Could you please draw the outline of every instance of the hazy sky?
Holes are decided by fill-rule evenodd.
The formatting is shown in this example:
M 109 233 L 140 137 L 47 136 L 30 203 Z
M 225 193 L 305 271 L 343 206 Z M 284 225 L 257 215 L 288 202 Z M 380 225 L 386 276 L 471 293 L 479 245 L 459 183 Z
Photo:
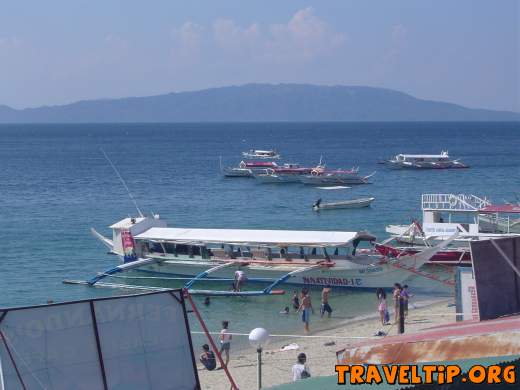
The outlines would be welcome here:
M 329 0 L 325 1 L 255 0 L 157 0 L 151 1 L 113 0 L 0 0 L 0 103 L 18 108 L 31 106 L 61 104 L 83 99 L 149 95 L 250 82 L 335 84 L 379 86 L 400 90 L 421 98 L 449 101 L 469 106 L 520 111 L 520 0 Z

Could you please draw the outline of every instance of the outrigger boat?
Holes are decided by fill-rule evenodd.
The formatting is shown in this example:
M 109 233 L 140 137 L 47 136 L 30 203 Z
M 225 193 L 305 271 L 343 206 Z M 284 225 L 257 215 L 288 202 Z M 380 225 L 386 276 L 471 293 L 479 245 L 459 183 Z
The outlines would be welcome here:
M 386 164 L 391 168 L 400 169 L 449 169 L 470 168 L 458 160 L 451 160 L 447 151 L 442 151 L 441 154 L 435 155 L 407 154 L 399 154 L 392 158 L 382 163 Z
M 358 245 L 364 241 L 374 242 L 375 237 L 365 232 L 217 229 L 168 228 L 164 221 L 156 217 L 126 218 L 112 225 L 113 239 L 108 239 L 92 229 L 93 234 L 113 253 L 123 259 L 123 263 L 92 278 L 87 283 L 94 286 L 107 277 L 117 277 L 123 272 L 131 269 L 151 274 L 151 278 L 189 280 L 185 286 L 190 292 L 208 295 L 258 295 L 275 293 L 274 287 L 282 283 L 294 285 L 321 286 L 330 284 L 338 287 L 361 288 L 391 287 L 395 282 L 402 282 L 413 274 L 437 252 L 449 244 L 450 240 L 444 241 L 437 246 L 412 255 L 401 256 L 397 259 L 374 254 L 371 250 L 357 250 Z M 244 270 L 250 282 L 269 284 L 264 290 L 239 292 L 221 291 L 193 290 L 193 284 L 201 280 L 228 282 L 234 279 L 230 277 L 237 268 Z
M 237 167 L 227 167 L 223 168 L 221 162 L 221 170 L 225 177 L 248 177 L 252 178 L 255 174 L 265 172 L 269 169 L 275 168 L 279 166 L 275 162 L 261 161 L 241 161 Z
M 271 159 L 279 159 L 280 155 L 274 150 L 262 150 L 250 149 L 250 150 L 246 152 L 242 152 L 242 155 L 247 158 Z
M 380 254 L 394 256 L 398 254 L 420 252 L 426 246 L 432 246 L 456 233 L 458 237 L 454 242 L 453 247 L 444 249 L 431 258 L 430 262 L 452 265 L 471 265 L 471 256 L 469 248 L 469 242 L 473 241 L 493 239 L 519 235 L 517 228 L 519 219 L 510 219 L 511 214 L 520 214 L 520 207 L 513 205 L 494 205 L 486 198 L 482 198 L 474 195 L 456 194 L 422 194 L 422 224 L 415 220 L 409 225 L 388 225 L 385 230 L 391 234 L 390 238 L 375 248 Z M 391 241 L 395 241 L 401 246 L 390 246 Z
M 255 178 L 260 182 L 265 183 L 299 183 L 302 175 L 309 174 L 314 171 L 324 169 L 320 159 L 320 163 L 315 167 L 303 167 L 298 164 L 292 163 L 287 163 L 282 166 L 273 167 L 268 169 L 264 172 L 260 172 L 255 174 Z
M 341 201 L 325 203 L 322 202 L 321 198 L 314 203 L 312 207 L 314 211 L 317 211 L 331 209 L 349 209 L 369 207 L 371 203 L 376 199 L 372 197 L 363 198 Z
M 368 179 L 375 175 L 375 172 L 367 176 L 359 176 L 357 167 L 350 170 L 332 170 L 328 171 L 324 169 L 320 170 L 315 170 L 309 175 L 305 175 L 301 176 L 300 181 L 304 184 L 308 185 L 323 186 L 357 185 L 365 184 L 369 184 Z

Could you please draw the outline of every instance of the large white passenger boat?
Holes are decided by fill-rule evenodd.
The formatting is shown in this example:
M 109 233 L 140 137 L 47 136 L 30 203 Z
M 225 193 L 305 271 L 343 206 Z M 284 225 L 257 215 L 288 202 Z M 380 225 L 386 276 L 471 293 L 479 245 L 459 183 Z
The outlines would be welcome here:
M 124 264 L 97 276 L 90 283 L 95 283 L 100 279 L 128 269 L 133 269 L 165 276 L 204 277 L 214 279 L 230 280 L 237 269 L 243 269 L 251 282 L 276 282 L 300 285 L 318 286 L 329 285 L 340 287 L 367 288 L 390 287 L 396 282 L 402 282 L 413 274 L 439 250 L 448 244 L 448 240 L 434 248 L 427 248 L 422 252 L 391 259 L 376 254 L 372 250 L 357 248 L 362 241 L 374 241 L 376 237 L 364 232 L 271 230 L 169 228 L 164 221 L 156 217 L 124 218 L 110 227 L 113 231 L 112 241 L 93 230 L 94 235 L 109 247 L 110 251 L 124 259 Z

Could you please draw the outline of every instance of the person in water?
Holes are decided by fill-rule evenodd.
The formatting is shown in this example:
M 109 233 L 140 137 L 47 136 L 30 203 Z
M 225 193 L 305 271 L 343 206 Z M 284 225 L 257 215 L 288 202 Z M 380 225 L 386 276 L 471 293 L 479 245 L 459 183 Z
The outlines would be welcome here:
M 331 291 L 331 287 L 332 286 L 328 285 L 322 289 L 321 302 L 320 313 L 321 319 L 324 315 L 327 311 L 329 319 L 331 317 L 332 309 L 330 305 L 329 304 L 329 296 Z
M 247 280 L 247 278 L 244 272 L 244 271 L 240 270 L 235 271 L 234 278 L 234 291 L 239 292 L 241 291 L 241 289 Z
M 289 314 L 289 310 L 290 311 L 288 306 L 286 307 L 281 311 L 280 310 L 279 314 Z
M 219 336 L 219 340 L 221 345 L 220 353 L 225 353 L 225 365 L 227 366 L 229 362 L 230 356 L 230 346 L 232 338 L 232 337 L 231 333 L 230 335 L 228 329 L 229 325 L 229 321 L 223 321 L 222 324 L 222 329 Z
M 205 297 L 204 301 L 204 305 L 209 306 L 211 301 L 210 302 L 210 297 L 208 296 L 206 297 Z
M 304 322 L 304 327 L 305 333 L 309 333 L 310 329 L 309 331 L 310 316 L 314 311 L 313 307 L 312 306 L 311 298 L 308 290 L 303 288 L 302 293 L 302 297 L 301 304 L 298 310 L 298 312 L 302 311 L 302 322 Z
M 376 291 L 376 295 L 378 300 L 378 311 L 380 316 L 381 322 L 383 326 L 387 324 L 386 314 L 387 312 L 386 291 L 382 288 L 378 288 Z
M 292 299 L 292 303 L 293 309 L 298 310 L 300 306 L 300 304 L 297 291 L 294 291 L 294 293 Z
M 205 343 L 202 347 L 203 352 L 202 353 L 199 358 L 199 360 L 204 366 L 207 370 L 211 371 L 215 369 L 216 367 L 216 360 L 214 352 L 210 350 L 209 346 Z

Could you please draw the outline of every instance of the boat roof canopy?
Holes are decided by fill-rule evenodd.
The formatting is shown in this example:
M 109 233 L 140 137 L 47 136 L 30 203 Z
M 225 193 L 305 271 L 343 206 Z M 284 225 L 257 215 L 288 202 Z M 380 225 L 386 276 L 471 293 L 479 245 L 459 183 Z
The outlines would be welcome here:
M 121 220 L 110 226 L 109 227 L 109 228 L 114 229 L 128 229 L 133 226 L 145 220 L 147 218 L 145 217 L 136 217 L 134 218 L 128 217 Z
M 397 156 L 401 156 L 407 158 L 449 158 L 449 155 L 447 154 L 429 155 L 424 155 L 406 154 L 400 154 Z
M 133 238 L 138 239 L 169 242 L 183 244 L 224 244 L 270 246 L 276 246 L 280 247 L 289 246 L 348 246 L 353 240 L 367 241 L 377 239 L 373 236 L 364 232 L 317 231 L 266 230 L 234 229 L 203 229 L 181 228 L 151 228 L 144 232 L 139 234 Z
M 481 213 L 512 213 L 519 214 L 520 212 L 520 205 L 504 204 L 492 204 L 478 210 Z

